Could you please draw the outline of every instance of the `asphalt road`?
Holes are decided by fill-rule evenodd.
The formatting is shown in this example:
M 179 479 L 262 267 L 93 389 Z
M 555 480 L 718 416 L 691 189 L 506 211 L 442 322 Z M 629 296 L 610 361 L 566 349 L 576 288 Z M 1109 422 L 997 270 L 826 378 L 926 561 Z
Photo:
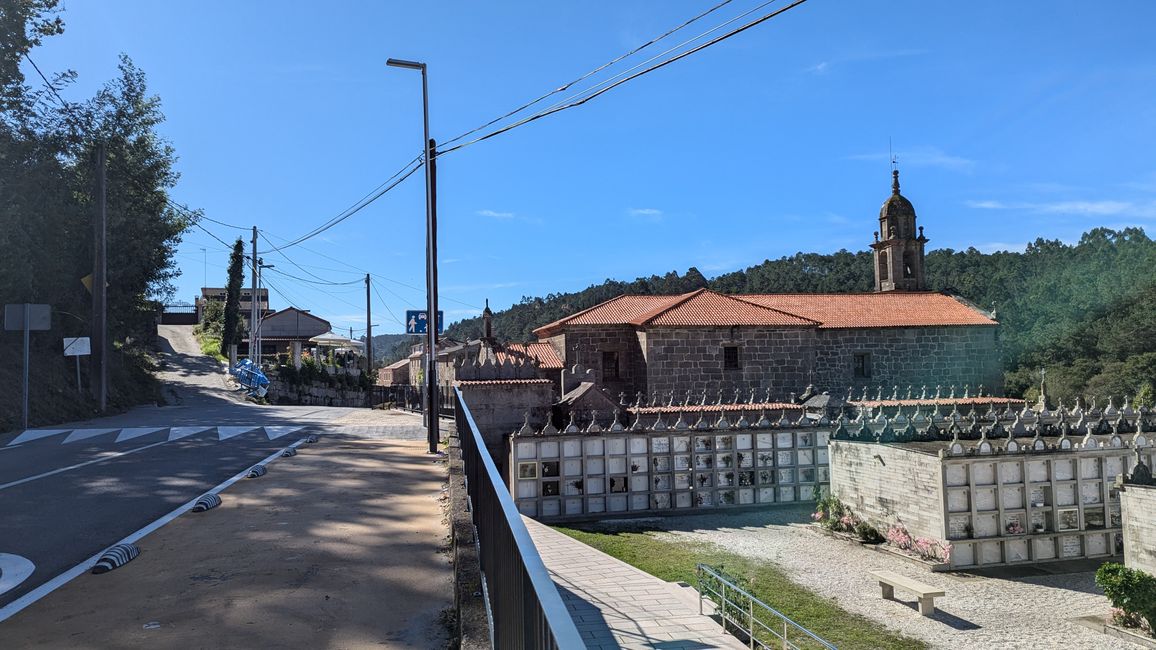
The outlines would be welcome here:
M 310 433 L 325 433 L 327 423 L 350 413 L 352 409 L 305 407 L 261 407 L 243 401 L 227 389 L 219 364 L 190 350 L 191 328 L 161 326 L 162 350 L 166 352 L 162 376 L 172 406 L 138 408 L 125 414 L 41 430 L 0 435 L 0 621 L 13 613 L 9 605 L 81 564 L 98 553 Z

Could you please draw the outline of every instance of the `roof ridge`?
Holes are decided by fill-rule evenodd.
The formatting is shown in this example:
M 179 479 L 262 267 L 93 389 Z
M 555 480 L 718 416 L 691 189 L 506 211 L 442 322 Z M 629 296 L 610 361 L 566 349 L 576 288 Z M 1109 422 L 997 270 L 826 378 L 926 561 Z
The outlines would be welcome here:
M 649 321 L 672 309 L 685 303 L 691 299 L 705 292 L 716 293 L 704 287 L 687 293 L 672 296 L 673 300 L 642 314 L 628 323 L 635 326 L 640 326 L 644 325 Z
M 821 321 L 797 314 L 765 305 L 762 305 L 743 298 L 743 294 L 720 294 L 752 306 L 757 307 L 781 314 L 810 322 L 818 326 L 823 324 Z M 749 294 L 752 295 L 760 295 L 758 294 Z
M 546 324 L 532 330 L 533 334 L 538 335 L 538 332 L 555 328 L 567 322 L 596 309 L 603 306 L 627 297 L 631 294 L 623 293 L 607 300 L 575 313 L 570 314 L 562 318 Z

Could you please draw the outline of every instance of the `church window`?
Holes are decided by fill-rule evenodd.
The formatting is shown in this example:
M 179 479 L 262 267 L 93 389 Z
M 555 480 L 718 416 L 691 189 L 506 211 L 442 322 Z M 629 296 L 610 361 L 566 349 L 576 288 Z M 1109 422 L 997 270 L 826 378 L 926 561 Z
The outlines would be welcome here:
M 872 376 L 871 371 L 871 353 L 855 353 L 853 356 L 853 376 L 856 378 L 869 378 Z
M 619 361 L 618 352 L 614 351 L 604 351 L 602 354 L 602 374 L 603 380 L 617 380 L 620 378 L 619 367 Z
M 903 270 L 905 278 L 912 278 L 914 275 L 913 271 L 914 261 L 914 254 L 910 251 L 905 251 L 903 258 L 904 265 Z
M 881 281 L 885 281 L 889 280 L 889 272 L 888 255 L 887 251 L 881 251 L 878 256 L 879 272 L 879 277 Z
M 739 350 L 739 346 L 723 346 L 723 365 L 724 369 L 736 369 L 740 368 Z

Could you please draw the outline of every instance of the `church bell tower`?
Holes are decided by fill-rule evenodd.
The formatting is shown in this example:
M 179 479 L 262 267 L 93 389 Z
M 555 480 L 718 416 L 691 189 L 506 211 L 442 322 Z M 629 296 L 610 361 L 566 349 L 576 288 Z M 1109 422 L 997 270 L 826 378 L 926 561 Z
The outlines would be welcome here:
M 924 250 L 928 240 L 923 234 L 923 228 L 916 225 L 916 215 L 912 203 L 900 194 L 899 170 L 893 169 L 892 195 L 884 202 L 879 215 L 879 229 L 875 234 L 875 240 L 873 244 L 875 276 L 875 291 L 924 291 L 928 289 L 926 280 Z

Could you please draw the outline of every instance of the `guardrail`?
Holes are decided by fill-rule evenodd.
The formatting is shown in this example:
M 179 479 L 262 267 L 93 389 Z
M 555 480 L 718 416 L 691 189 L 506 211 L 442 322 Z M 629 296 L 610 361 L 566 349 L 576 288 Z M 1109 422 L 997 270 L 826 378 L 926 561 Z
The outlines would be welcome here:
M 550 577 L 517 509 L 486 447 L 472 415 L 459 390 L 454 389 L 456 421 L 472 518 L 475 527 L 484 593 L 489 614 L 491 641 L 493 648 L 582 650 L 586 647 L 563 601 Z
M 370 398 L 370 407 L 387 402 L 393 403 L 395 407 L 417 412 L 425 412 L 425 386 L 395 385 L 393 386 L 373 386 Z M 441 386 L 439 390 L 439 416 L 451 418 L 455 417 L 455 399 L 454 388 L 450 386 Z
M 836 650 L 836 647 L 796 623 L 788 617 L 757 599 L 724 573 L 707 565 L 697 564 L 697 571 L 700 615 L 704 613 L 703 600 L 708 599 L 715 604 L 716 613 L 722 620 L 724 629 L 741 631 L 750 648 L 794 650 Z

